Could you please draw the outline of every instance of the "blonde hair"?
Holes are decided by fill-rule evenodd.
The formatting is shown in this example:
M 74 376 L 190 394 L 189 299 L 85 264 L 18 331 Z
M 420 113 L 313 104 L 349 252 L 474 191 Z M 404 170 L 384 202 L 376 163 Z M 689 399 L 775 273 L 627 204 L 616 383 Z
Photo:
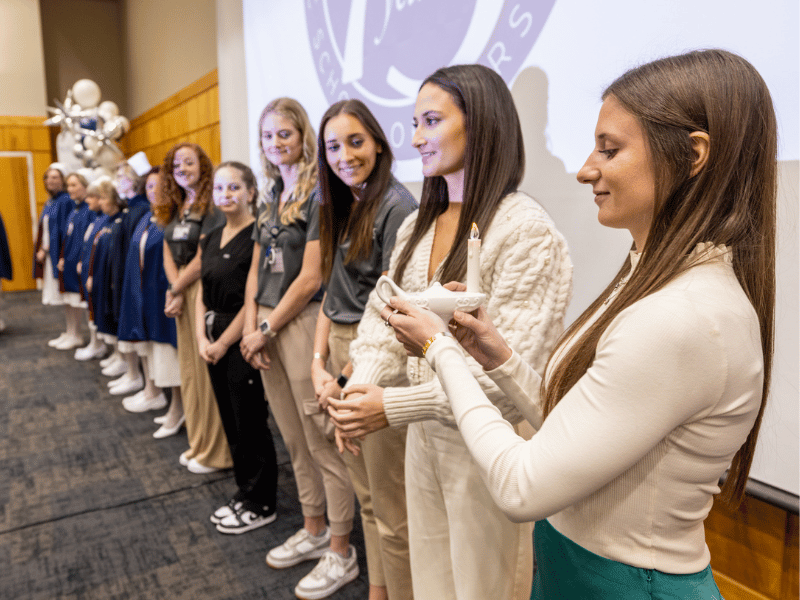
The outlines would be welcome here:
M 261 140 L 261 133 L 264 121 L 269 114 L 277 114 L 289 120 L 300 134 L 302 142 L 302 153 L 300 158 L 297 181 L 290 194 L 290 200 L 280 216 L 281 224 L 288 225 L 295 222 L 300 217 L 300 209 L 317 184 L 317 147 L 315 133 L 305 110 L 299 102 L 291 98 L 281 97 L 269 102 L 262 112 L 258 122 L 258 139 Z M 259 150 L 262 169 L 265 175 L 274 182 L 281 178 L 279 168 L 268 161 L 263 150 L 263 146 L 259 140 Z M 265 212 L 257 225 L 261 226 L 267 217 Z
M 88 187 L 86 195 L 94 197 L 109 197 L 119 209 L 125 208 L 126 204 L 119 195 L 110 177 L 106 176 L 103 176 L 99 178 Z

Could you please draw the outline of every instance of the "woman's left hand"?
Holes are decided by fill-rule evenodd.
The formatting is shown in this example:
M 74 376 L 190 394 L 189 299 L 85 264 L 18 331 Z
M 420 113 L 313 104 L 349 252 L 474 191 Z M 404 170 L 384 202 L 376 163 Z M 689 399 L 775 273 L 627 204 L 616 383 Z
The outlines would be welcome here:
M 348 387 L 344 401 L 332 397 L 328 398 L 328 412 L 337 429 L 341 431 L 341 437 L 346 439 L 359 438 L 389 426 L 383 407 L 383 388 L 370 384 L 364 385 L 353 385 Z
M 439 316 L 429 310 L 420 308 L 408 301 L 393 296 L 390 303 L 381 310 L 380 317 L 394 329 L 396 337 L 403 345 L 409 356 L 422 357 L 422 347 L 431 337 L 440 332 L 447 332 L 448 328 Z
M 218 340 L 207 345 L 204 358 L 209 364 L 216 365 L 220 359 L 224 356 L 228 349 L 228 348 L 225 344 Z

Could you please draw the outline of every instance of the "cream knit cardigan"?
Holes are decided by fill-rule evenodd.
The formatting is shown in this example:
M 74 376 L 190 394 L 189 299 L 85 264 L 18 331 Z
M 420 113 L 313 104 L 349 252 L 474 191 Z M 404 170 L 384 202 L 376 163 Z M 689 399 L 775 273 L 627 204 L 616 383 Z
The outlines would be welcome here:
M 482 243 L 480 263 L 481 287 L 488 297 L 485 307 L 500 333 L 514 350 L 539 373 L 543 372 L 549 354 L 563 330 L 565 312 L 572 292 L 572 266 L 565 241 L 546 212 L 534 199 L 517 191 L 503 199 L 488 230 L 481 233 Z M 433 419 L 452 427 L 456 426 L 451 407 L 438 379 L 426 360 L 408 356 L 391 329 L 386 327 L 379 314 L 384 304 L 372 290 L 356 338 L 350 347 L 350 356 L 355 368 L 348 385 L 368 383 L 384 386 L 384 410 L 391 427 L 400 427 L 412 422 Z M 416 247 L 399 284 L 406 292 L 422 292 L 430 285 L 427 278 L 435 228 L 432 224 Z M 485 393 L 510 423 L 517 424 L 525 416 L 483 371 L 476 361 L 464 353 L 471 372 L 479 382 Z M 388 275 L 393 278 L 399 255 L 410 237 L 418 212 L 414 212 L 400 225 Z M 438 280 L 441 264 L 434 279 Z

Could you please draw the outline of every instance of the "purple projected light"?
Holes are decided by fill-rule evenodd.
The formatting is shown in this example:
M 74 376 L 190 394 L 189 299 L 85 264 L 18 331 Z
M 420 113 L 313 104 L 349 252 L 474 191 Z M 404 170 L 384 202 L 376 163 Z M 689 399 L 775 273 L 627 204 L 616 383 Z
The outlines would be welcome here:
M 305 0 L 306 22 L 319 82 L 329 103 L 346 98 L 359 98 L 369 106 L 385 130 L 399 164 L 420 159 L 418 152 L 411 147 L 413 107 L 421 82 L 440 66 L 478 62 L 493 69 L 509 84 L 535 43 L 556 0 L 526 0 L 501 2 L 497 0 L 348 0 Z

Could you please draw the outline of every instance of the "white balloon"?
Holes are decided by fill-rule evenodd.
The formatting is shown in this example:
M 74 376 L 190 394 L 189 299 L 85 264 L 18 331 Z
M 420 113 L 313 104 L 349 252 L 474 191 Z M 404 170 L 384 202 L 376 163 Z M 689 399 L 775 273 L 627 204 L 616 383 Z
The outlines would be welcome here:
M 83 155 L 82 157 L 84 161 L 91 162 L 95 155 L 95 152 L 92 150 L 87 148 L 83 151 Z
M 73 154 L 79 157 L 83 156 L 84 148 L 81 142 L 76 142 L 73 147 Z
M 101 93 L 99 86 L 94 81 L 87 79 L 80 79 L 72 86 L 73 98 L 83 109 L 96 107 L 100 101 Z
M 88 150 L 96 151 L 102 144 L 99 139 L 88 135 L 84 137 L 83 142 L 84 147 Z
M 122 123 L 118 120 L 122 118 L 117 116 L 113 117 L 104 123 L 103 128 L 103 132 L 108 138 L 113 139 L 118 139 L 122 134 Z
M 130 128 L 130 124 L 129 120 L 125 117 L 123 116 L 119 116 L 119 117 L 122 127 L 123 134 L 125 134 L 129 132 Z
M 98 108 L 98 114 L 103 115 L 104 113 L 110 116 L 115 116 L 119 115 L 119 107 L 115 102 L 108 100 L 105 101 L 101 102 Z

